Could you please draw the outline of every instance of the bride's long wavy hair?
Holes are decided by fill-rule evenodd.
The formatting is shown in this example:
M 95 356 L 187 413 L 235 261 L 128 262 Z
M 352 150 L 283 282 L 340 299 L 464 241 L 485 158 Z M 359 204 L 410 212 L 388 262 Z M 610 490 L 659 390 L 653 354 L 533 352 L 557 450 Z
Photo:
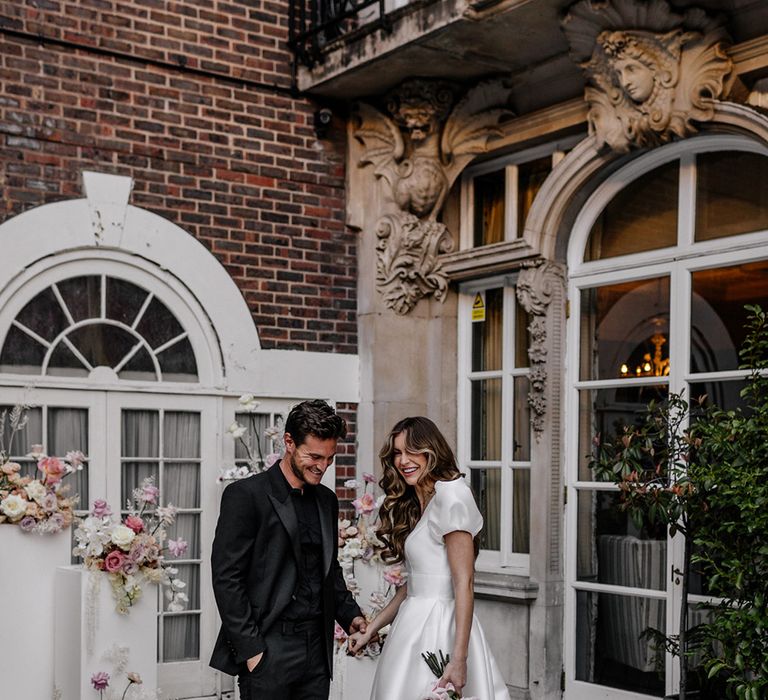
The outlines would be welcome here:
M 422 512 L 415 488 L 407 484 L 394 464 L 395 438 L 404 432 L 405 446 L 408 452 L 425 455 L 427 460 L 425 470 L 418 483 L 431 492 L 436 481 L 450 481 L 461 476 L 454 454 L 444 437 L 434 423 L 426 417 L 409 417 L 401 420 L 392 428 L 379 454 L 383 469 L 383 475 L 379 483 L 385 495 L 385 499 L 379 510 L 380 523 L 377 534 L 386 546 L 382 557 L 389 562 L 403 561 L 405 556 L 405 540 L 420 519 Z

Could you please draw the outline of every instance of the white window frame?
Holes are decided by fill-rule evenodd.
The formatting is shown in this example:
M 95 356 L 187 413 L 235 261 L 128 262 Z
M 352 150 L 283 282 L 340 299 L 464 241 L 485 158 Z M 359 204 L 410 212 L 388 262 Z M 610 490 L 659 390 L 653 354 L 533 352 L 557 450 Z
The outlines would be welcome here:
M 698 154 L 716 151 L 745 151 L 768 156 L 768 149 L 745 137 L 729 135 L 711 135 L 690 139 L 660 148 L 631 162 L 615 173 L 592 194 L 575 221 L 568 252 L 570 316 L 567 322 L 568 354 L 566 365 L 565 445 L 567 505 L 565 509 L 566 553 L 565 637 L 565 700 L 589 700 L 623 698 L 627 700 L 646 700 L 654 696 L 576 680 L 576 592 L 581 591 L 611 593 L 657 599 L 666 601 L 667 630 L 677 630 L 681 602 L 678 588 L 668 581 L 666 590 L 640 589 L 577 580 L 577 512 L 579 491 L 617 490 L 604 482 L 580 481 L 578 477 L 579 431 L 579 391 L 606 387 L 666 384 L 671 392 L 688 394 L 691 381 L 740 379 L 748 375 L 748 371 L 738 370 L 691 374 L 690 369 L 690 317 L 691 274 L 696 271 L 768 259 L 768 230 L 694 243 L 696 181 L 695 158 Z M 580 334 L 581 290 L 613 283 L 664 277 L 670 278 L 670 336 L 675 338 L 670 349 L 670 373 L 668 377 L 649 377 L 597 380 L 580 380 Z M 680 179 L 678 209 L 678 240 L 675 246 L 584 263 L 583 258 L 593 224 L 604 208 L 618 192 L 644 174 L 675 159 L 680 159 Z M 667 539 L 667 571 L 682 568 L 683 550 L 681 538 Z M 667 654 L 665 694 L 677 693 L 679 680 L 679 661 Z M 709 600 L 702 596 L 690 595 L 689 604 Z
M 553 169 L 558 164 L 569 150 L 581 140 L 582 136 L 574 136 L 554 142 L 531 148 L 468 167 L 462 172 L 461 187 L 461 209 L 459 239 L 461 251 L 475 248 L 474 243 L 474 178 L 483 175 L 505 168 L 505 229 L 503 242 L 510 242 L 522 238 L 523 231 L 518 229 L 518 170 L 520 165 L 551 155 Z
M 479 468 L 499 468 L 501 472 L 501 487 L 500 550 L 481 550 L 477 560 L 477 569 L 491 571 L 500 570 L 521 575 L 528 575 L 530 568 L 530 554 L 513 552 L 513 469 L 531 469 L 531 461 L 513 461 L 514 437 L 514 378 L 530 376 L 530 367 L 515 368 L 515 345 L 516 313 L 524 313 L 515 296 L 516 275 L 507 275 L 461 285 L 458 306 L 457 456 L 460 466 L 468 469 Z M 502 379 L 501 446 L 501 459 L 493 461 L 471 460 L 471 383 L 473 379 Z M 471 370 L 472 324 L 471 317 L 473 300 L 476 292 L 503 287 L 502 369 L 478 372 Z

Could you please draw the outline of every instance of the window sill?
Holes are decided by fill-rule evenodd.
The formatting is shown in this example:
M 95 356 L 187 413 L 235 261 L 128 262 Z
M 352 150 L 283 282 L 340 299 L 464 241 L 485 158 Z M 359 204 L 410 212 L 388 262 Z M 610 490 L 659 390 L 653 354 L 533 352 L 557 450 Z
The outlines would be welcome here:
M 539 585 L 527 576 L 508 573 L 497 570 L 481 570 L 475 572 L 475 596 L 479 599 L 499 600 L 508 602 L 517 601 L 524 603 L 529 603 L 537 598 Z

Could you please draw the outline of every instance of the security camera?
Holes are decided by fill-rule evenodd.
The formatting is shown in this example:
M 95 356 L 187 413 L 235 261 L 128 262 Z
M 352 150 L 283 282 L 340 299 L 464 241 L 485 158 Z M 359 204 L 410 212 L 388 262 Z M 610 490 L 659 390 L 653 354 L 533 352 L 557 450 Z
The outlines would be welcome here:
M 333 117 L 333 113 L 331 109 L 327 108 L 322 108 L 317 110 L 315 114 L 315 120 L 318 126 L 328 126 L 331 122 Z

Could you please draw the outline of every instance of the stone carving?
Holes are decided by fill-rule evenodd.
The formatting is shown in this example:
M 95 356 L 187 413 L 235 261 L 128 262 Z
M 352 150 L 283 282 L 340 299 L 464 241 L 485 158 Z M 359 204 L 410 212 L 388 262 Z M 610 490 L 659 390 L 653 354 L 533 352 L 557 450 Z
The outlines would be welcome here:
M 565 271 L 562 265 L 550 262 L 543 262 L 524 267 L 521 271 L 516 284 L 516 293 L 518 301 L 528 314 L 533 316 L 528 328 L 530 335 L 530 346 L 528 352 L 531 362 L 529 404 L 531 411 L 531 423 L 538 442 L 544 429 L 544 419 L 547 409 L 546 393 L 548 346 L 546 312 L 550 303 L 555 296 L 563 293 L 565 280 Z
M 435 220 L 455 179 L 474 156 L 486 150 L 488 140 L 499 133 L 498 126 L 501 119 L 510 113 L 504 106 L 511 90 L 500 81 L 489 81 L 478 84 L 457 101 L 455 87 L 447 82 L 413 79 L 404 83 L 386 96 L 386 108 L 391 117 L 371 105 L 363 103 L 358 106 L 358 125 L 353 135 L 365 148 L 359 166 L 372 165 L 377 179 L 385 184 L 385 210 L 374 214 L 378 243 L 377 283 L 388 307 L 401 314 L 408 313 L 421 297 L 432 294 L 443 301 L 448 281 L 437 260 L 438 253 L 451 251 L 452 240 L 445 226 Z
M 439 260 L 439 253 L 448 252 L 453 249 L 453 240 L 444 225 L 434 221 L 420 221 L 414 214 L 389 214 L 380 219 L 376 227 L 377 243 L 377 283 L 383 294 L 386 305 L 400 314 L 406 314 L 424 296 L 431 294 L 439 301 L 443 301 L 447 291 L 447 282 Z
M 600 149 L 605 146 L 619 152 L 628 152 L 631 148 L 652 147 L 696 133 L 695 123 L 711 120 L 714 115 L 714 102 L 726 92 L 731 78 L 732 63 L 725 51 L 729 39 L 721 22 L 696 7 L 674 12 L 666 0 L 613 0 L 607 1 L 581 0 L 570 9 L 562 24 L 571 46 L 571 54 L 585 70 L 587 78 L 585 98 L 589 105 L 588 123 Z

